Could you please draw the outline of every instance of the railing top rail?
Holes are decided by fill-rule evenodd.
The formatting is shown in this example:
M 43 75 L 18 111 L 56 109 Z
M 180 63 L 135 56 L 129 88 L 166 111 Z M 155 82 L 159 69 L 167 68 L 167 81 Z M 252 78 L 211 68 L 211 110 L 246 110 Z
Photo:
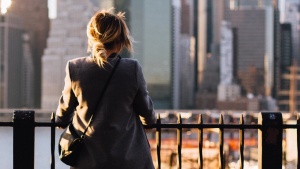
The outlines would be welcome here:
M 173 123 L 175 124 L 169 123 L 170 124 L 165 124 L 161 123 L 163 124 L 156 124 L 149 126 L 143 126 L 147 129 L 164 128 L 176 129 L 179 128 L 187 128 L 206 129 L 212 128 L 229 129 L 259 129 L 263 126 L 260 124 L 216 124 L 212 123 L 206 124 L 179 124 Z M 35 122 L 34 125 L 36 127 L 54 127 L 61 126 L 61 123 L 51 122 Z M 300 128 L 300 124 L 283 124 L 279 126 L 283 128 L 284 129 L 296 129 Z M 13 127 L 14 123 L 15 122 L 0 122 L 0 126 Z

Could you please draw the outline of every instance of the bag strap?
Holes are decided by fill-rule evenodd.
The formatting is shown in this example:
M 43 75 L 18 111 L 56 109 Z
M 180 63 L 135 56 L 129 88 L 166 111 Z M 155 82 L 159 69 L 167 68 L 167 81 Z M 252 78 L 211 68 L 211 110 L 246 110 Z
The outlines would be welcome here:
M 100 102 L 107 88 L 110 81 L 111 80 L 114 73 L 115 72 L 118 65 L 121 59 L 121 58 L 118 54 L 117 58 L 118 56 L 118 59 L 108 79 L 101 93 L 99 98 L 98 99 L 97 103 L 99 103 L 96 105 L 100 104 Z M 93 120 L 93 117 L 96 111 L 93 111 L 93 112 L 90 118 L 87 126 L 81 136 L 81 138 L 84 138 L 86 133 L 88 129 L 88 128 Z

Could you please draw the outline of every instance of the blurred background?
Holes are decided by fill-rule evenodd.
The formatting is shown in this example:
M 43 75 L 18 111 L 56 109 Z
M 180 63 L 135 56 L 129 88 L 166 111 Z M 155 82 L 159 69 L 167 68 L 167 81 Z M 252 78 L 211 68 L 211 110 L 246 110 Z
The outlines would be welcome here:
M 300 38 L 299 19 L 300 0 L 294 0 L 47 0 L 0 0 L 0 109 L 1 121 L 11 120 L 11 114 L 14 109 L 36 109 L 38 121 L 45 115 L 48 121 L 49 112 L 55 111 L 64 83 L 65 67 L 67 60 L 88 55 L 87 48 L 86 26 L 91 16 L 98 10 L 114 7 L 116 12 L 126 12 L 126 20 L 132 35 L 135 40 L 134 47 L 135 51 L 132 55 L 126 51 L 122 51 L 122 57 L 132 57 L 141 63 L 148 86 L 149 93 L 153 100 L 158 113 L 165 114 L 164 123 L 173 122 L 178 112 L 187 115 L 185 123 L 195 123 L 199 114 L 205 114 L 205 123 L 217 123 L 220 114 L 226 115 L 227 123 L 238 123 L 238 117 L 242 113 L 249 124 L 257 122 L 257 113 L 263 111 L 283 112 L 285 121 L 293 120 L 300 107 L 300 70 L 298 66 L 300 59 Z M 230 160 L 237 162 L 239 157 L 235 150 L 237 150 L 238 131 L 231 131 L 226 135 Z M 211 149 L 218 140 L 215 130 L 206 131 L 207 142 L 206 147 Z M 249 146 L 256 147 L 257 131 L 249 131 L 247 137 Z M 173 148 L 167 148 L 166 164 L 173 167 L 173 159 L 176 155 Z M 196 131 L 186 130 L 186 141 L 192 141 L 197 139 Z M 166 131 L 164 138 L 174 140 L 177 134 L 172 131 Z M 155 136 L 154 131 L 148 131 L 150 142 L 155 146 Z M 189 167 L 193 168 L 197 163 L 193 157 L 189 157 Z M 249 150 L 249 159 L 254 159 L 257 149 Z M 188 142 L 187 147 L 196 147 L 195 143 Z M 295 158 L 287 155 L 291 162 Z M 193 154 L 191 149 L 187 154 Z M 165 144 L 170 145 L 172 141 Z
M 163 0 L 70 0 L 54 1 L 30 0 L 30 3 L 19 0 L 1 0 L 0 44 L 0 108 L 22 108 L 55 109 L 63 86 L 64 70 L 67 60 L 77 57 L 87 56 L 86 48 L 87 44 L 85 31 L 88 20 L 97 10 L 114 7 L 116 11 L 126 12 L 126 21 L 135 40 L 135 52 L 131 56 L 127 51 L 123 51 L 122 56 L 135 58 L 142 64 L 149 91 L 157 109 L 193 109 L 258 111 L 265 110 L 291 112 L 297 111 L 300 107 L 298 101 L 300 89 L 297 64 L 299 60 L 299 0 L 293 0 Z

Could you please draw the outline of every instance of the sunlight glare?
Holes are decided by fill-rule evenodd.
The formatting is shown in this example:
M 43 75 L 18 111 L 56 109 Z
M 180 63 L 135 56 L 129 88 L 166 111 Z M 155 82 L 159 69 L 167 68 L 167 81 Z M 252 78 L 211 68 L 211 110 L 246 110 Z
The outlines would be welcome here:
M 12 2 L 10 1 L 12 0 L 0 0 L 1 4 L 0 3 L 1 10 L 1 14 L 5 14 L 6 13 L 8 8 L 10 7 Z

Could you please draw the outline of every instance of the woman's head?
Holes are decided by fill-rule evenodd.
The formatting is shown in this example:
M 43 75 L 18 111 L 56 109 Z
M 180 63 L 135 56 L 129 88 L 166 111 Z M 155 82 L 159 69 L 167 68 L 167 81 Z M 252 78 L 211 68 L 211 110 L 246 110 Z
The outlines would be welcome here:
M 114 14 L 109 11 L 103 10 L 104 11 L 97 12 L 90 20 L 87 26 L 88 47 L 88 51 L 91 52 L 92 56 L 96 62 L 99 66 L 103 66 L 106 61 L 107 57 L 107 51 L 116 51 L 120 52 L 124 47 L 131 52 L 133 51 L 132 42 L 132 38 L 129 31 L 124 19 L 125 19 L 124 13 L 119 12 L 118 14 Z

